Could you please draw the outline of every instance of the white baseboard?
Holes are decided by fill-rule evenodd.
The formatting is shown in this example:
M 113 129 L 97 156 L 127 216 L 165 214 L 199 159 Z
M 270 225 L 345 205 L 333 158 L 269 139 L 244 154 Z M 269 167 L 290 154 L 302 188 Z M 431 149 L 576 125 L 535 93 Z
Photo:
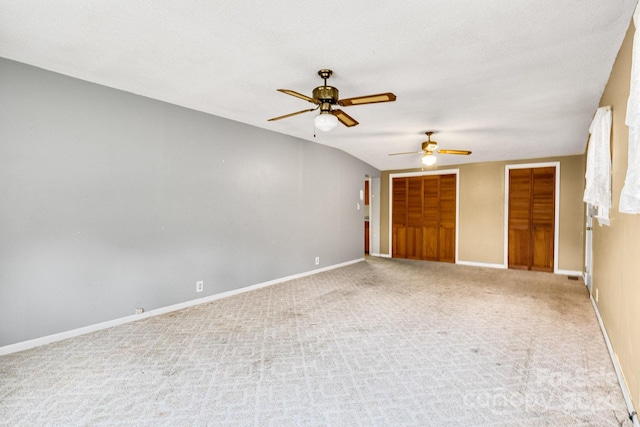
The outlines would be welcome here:
M 485 263 L 468 261 L 464 261 L 458 260 L 456 264 L 469 266 L 484 267 L 501 269 L 505 269 L 508 267 L 503 264 L 491 263 Z
M 456 264 L 468 266 L 483 267 L 501 269 L 506 269 L 509 267 L 503 264 L 493 263 L 488 263 L 469 261 L 457 260 Z M 572 276 L 576 276 L 583 277 L 583 272 L 579 271 L 567 270 L 556 270 L 553 274 Z M 390 254 L 371 254 L 372 256 L 376 256 L 384 258 L 392 258 Z
M 493 268 L 502 269 L 506 269 L 509 267 L 503 264 L 484 263 L 469 261 L 463 261 L 459 260 L 455 263 L 462 265 Z M 577 276 L 582 277 L 584 272 L 579 271 L 567 270 L 556 270 L 553 274 L 572 276 Z
M 561 275 L 574 276 L 583 277 L 583 272 L 581 271 L 565 270 L 561 270 L 559 269 L 553 272 L 556 274 Z
M 0 347 L 0 356 L 9 354 L 37 347 L 56 342 L 97 331 L 128 323 L 148 317 L 150 312 L 146 312 L 141 314 L 136 314 L 115 319 L 67 331 L 12 344 Z
M 0 347 L 0 356 L 22 351 L 90 333 L 147 318 L 175 311 L 243 293 L 270 286 L 287 281 L 304 277 L 342 267 L 359 262 L 364 261 L 364 257 L 361 258 L 281 278 L 233 290 L 175 304 L 150 310 L 142 313 L 123 317 L 67 331 Z
M 593 297 L 591 295 L 590 299 L 597 318 L 608 349 L 621 390 L 626 403 L 629 414 L 634 414 L 632 419 L 634 427 L 640 427 L 640 422 L 635 408 L 634 408 L 630 393 L 621 371 L 617 358 L 614 352 L 607 332 L 601 317 L 596 303 Z

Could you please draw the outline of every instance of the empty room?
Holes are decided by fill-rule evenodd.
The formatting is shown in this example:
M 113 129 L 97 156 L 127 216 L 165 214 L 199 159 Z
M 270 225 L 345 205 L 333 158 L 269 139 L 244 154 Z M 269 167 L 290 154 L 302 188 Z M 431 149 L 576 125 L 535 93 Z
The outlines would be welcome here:
M 640 426 L 640 217 L 640 64 L 637 1 L 495 1 L 265 2 L 46 2 L 0 1 L 0 426 L 210 425 L 231 426 Z

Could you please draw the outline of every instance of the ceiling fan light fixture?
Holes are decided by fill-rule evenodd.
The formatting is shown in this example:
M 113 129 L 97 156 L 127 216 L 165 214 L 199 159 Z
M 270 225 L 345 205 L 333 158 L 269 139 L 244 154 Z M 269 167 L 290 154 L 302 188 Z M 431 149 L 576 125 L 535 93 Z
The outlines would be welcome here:
M 277 89 L 279 92 L 296 97 L 317 105 L 317 107 L 312 109 L 304 110 L 268 119 L 268 121 L 274 121 L 283 119 L 314 110 L 320 109 L 320 113 L 314 120 L 315 128 L 325 132 L 329 131 L 341 123 L 346 127 L 352 127 L 358 125 L 358 121 L 343 111 L 339 109 L 332 110 L 332 106 L 343 106 L 360 105 L 384 102 L 396 101 L 396 95 L 390 92 L 342 99 L 339 98 L 339 92 L 337 88 L 327 85 L 327 79 L 331 77 L 333 73 L 331 69 L 320 69 L 317 74 L 324 80 L 323 85 L 316 87 L 313 91 L 312 97 L 307 96 L 289 89 Z
M 337 126 L 338 122 L 338 118 L 329 112 L 321 111 L 319 115 L 315 117 L 314 122 L 315 127 L 320 130 L 326 132 L 330 131 Z
M 437 158 L 432 154 L 434 153 L 427 153 L 423 156 L 422 161 L 422 163 L 427 166 L 431 166 L 436 164 L 437 160 Z

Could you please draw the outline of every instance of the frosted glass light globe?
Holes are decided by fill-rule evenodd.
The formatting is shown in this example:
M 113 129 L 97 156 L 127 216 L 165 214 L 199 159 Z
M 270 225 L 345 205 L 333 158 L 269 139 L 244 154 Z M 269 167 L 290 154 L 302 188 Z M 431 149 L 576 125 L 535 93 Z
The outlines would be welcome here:
M 314 122 L 316 128 L 322 131 L 326 132 L 331 130 L 337 126 L 338 122 L 337 117 L 330 113 L 322 112 L 317 116 L 315 117 Z
M 437 161 L 436 157 L 432 154 L 425 154 L 422 159 L 422 163 L 427 166 L 431 166 L 435 164 Z

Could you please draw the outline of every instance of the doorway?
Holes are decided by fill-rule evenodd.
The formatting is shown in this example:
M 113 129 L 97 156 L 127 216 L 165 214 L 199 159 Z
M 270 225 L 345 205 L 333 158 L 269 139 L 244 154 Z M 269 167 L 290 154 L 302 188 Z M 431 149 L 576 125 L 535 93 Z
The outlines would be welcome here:
M 556 267 L 557 253 L 556 255 L 557 217 L 557 169 L 560 164 L 532 166 L 524 165 L 507 167 L 507 218 L 507 268 L 553 272 Z

